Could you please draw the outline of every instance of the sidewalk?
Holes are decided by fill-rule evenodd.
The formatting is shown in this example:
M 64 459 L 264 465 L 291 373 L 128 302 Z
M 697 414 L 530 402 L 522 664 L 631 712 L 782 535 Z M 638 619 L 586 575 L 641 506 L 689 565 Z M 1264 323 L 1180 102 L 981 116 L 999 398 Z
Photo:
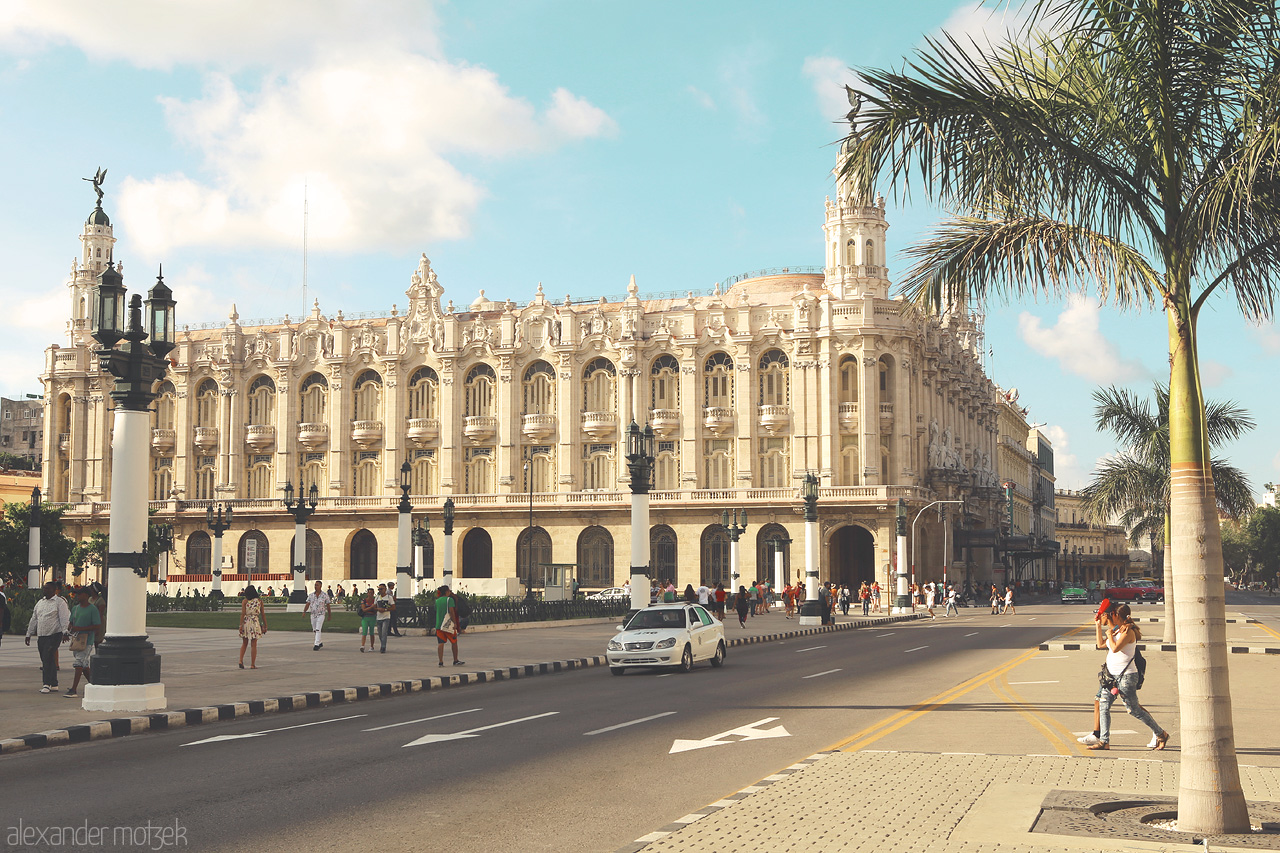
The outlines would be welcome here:
M 149 636 L 161 656 L 168 715 L 162 727 L 282 709 L 456 685 L 604 664 L 603 654 L 619 620 L 592 620 L 579 624 L 545 627 L 540 623 L 526 623 L 503 630 L 468 631 L 459 641 L 460 656 L 466 666 L 453 667 L 447 648 L 444 668 L 437 667 L 437 644 L 434 637 L 410 636 L 389 639 L 387 653 L 360 652 L 360 637 L 354 634 L 325 634 L 323 649 L 314 652 L 311 632 L 273 631 L 259 642 L 258 669 L 249 669 L 250 657 L 246 651 L 244 671 L 237 668 L 240 640 L 235 631 L 214 629 L 151 628 Z M 22 736 L 81 726 L 72 741 L 136 732 L 153 726 L 145 714 L 119 718 L 115 725 L 84 728 L 88 723 L 106 720 L 109 715 L 81 710 L 79 700 L 41 693 L 37 648 L 9 635 L 0 648 L 0 753 L 68 741 L 65 734 L 22 742 Z M 772 640 L 781 632 L 801 631 L 798 619 L 787 620 L 780 609 L 764 616 L 752 617 L 744 630 L 733 618 L 725 627 L 726 638 L 734 644 Z M 62 648 L 59 687 L 67 690 L 74 677 L 70 652 Z M 905 617 L 851 617 L 837 617 L 837 628 L 843 630 L 865 621 L 898 621 Z M 174 714 L 183 709 L 205 709 L 199 714 Z

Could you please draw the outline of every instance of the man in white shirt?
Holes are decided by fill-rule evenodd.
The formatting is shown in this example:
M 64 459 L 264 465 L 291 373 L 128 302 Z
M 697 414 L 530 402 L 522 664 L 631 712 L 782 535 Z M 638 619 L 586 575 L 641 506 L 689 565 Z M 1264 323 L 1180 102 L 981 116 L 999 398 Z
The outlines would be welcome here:
M 375 600 L 377 614 L 376 619 L 377 630 L 381 645 L 380 652 L 385 654 L 392 613 L 395 607 L 395 599 L 389 595 L 386 584 L 378 584 L 378 594 Z
M 322 591 L 322 582 L 317 580 L 315 584 L 314 592 L 308 595 L 303 611 L 309 613 L 314 634 L 314 643 L 313 650 L 319 650 L 322 646 L 322 628 L 324 623 L 331 615 L 331 604 L 329 595 Z
M 42 667 L 42 683 L 41 693 L 47 694 L 56 692 L 58 685 L 56 654 L 60 645 L 66 638 L 69 625 L 70 613 L 66 600 L 56 595 L 56 585 L 51 582 L 43 586 L 44 597 L 35 604 L 26 633 L 25 644 L 29 646 L 31 637 L 36 636 Z
M 710 590 L 704 580 L 697 590 L 698 603 L 706 607 L 709 603 Z

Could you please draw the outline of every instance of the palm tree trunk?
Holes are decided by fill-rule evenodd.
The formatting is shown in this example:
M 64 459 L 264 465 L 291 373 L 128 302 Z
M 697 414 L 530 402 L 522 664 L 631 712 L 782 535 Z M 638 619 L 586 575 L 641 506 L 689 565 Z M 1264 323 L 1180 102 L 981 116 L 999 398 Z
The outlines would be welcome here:
M 1234 740 L 1225 625 L 1225 598 L 1221 542 L 1195 341 L 1195 319 L 1183 290 L 1175 290 L 1167 299 L 1171 367 L 1170 388 L 1171 533 L 1168 537 L 1175 559 L 1165 561 L 1172 573 L 1176 620 L 1178 689 L 1181 720 L 1181 757 L 1178 802 L 1178 830 L 1206 834 L 1249 832 L 1249 820 L 1239 774 Z
M 1163 578 L 1165 589 L 1163 625 L 1163 643 L 1168 644 L 1176 643 L 1175 597 L 1172 593 L 1171 584 L 1171 567 L 1172 563 L 1171 544 L 1171 523 L 1170 512 L 1166 510 L 1164 520 L 1164 539 L 1162 560 Z

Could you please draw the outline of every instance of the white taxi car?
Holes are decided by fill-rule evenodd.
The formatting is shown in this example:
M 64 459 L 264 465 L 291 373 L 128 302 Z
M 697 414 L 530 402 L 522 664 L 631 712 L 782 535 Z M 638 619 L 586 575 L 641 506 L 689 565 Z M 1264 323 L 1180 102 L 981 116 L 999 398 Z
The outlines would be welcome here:
M 683 672 L 688 672 L 696 661 L 708 660 L 714 668 L 722 666 L 728 653 L 723 625 L 701 605 L 682 603 L 652 606 L 635 612 L 607 645 L 607 657 L 611 673 L 619 676 L 629 667 L 676 667 Z

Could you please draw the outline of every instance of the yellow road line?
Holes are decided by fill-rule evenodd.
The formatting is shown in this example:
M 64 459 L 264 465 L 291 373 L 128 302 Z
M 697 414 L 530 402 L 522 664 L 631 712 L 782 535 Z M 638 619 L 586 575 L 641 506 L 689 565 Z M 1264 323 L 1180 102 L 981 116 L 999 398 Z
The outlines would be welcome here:
M 1080 752 L 1080 746 L 1074 742 L 1074 736 L 1063 726 L 1050 716 L 1027 704 L 1019 694 L 1011 687 L 1006 673 L 1000 680 L 1000 689 L 992 685 L 993 693 L 1011 704 L 1041 732 L 1060 755 L 1071 755 Z M 1002 696 L 1001 689 L 1006 695 Z
M 1280 634 L 1260 622 L 1255 626 L 1267 632 L 1276 638 L 1280 639 Z

